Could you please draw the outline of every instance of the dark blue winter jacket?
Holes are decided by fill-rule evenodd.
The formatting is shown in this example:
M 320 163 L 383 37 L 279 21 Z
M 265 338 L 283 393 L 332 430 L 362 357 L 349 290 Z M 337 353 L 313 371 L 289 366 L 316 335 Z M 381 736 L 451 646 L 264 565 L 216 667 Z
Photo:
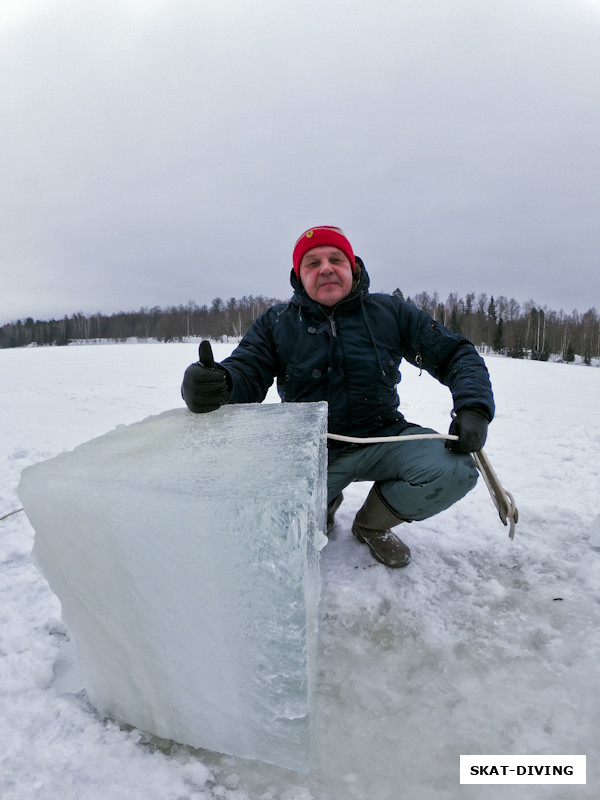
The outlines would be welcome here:
M 233 353 L 222 362 L 230 377 L 229 403 L 262 402 L 275 376 L 278 392 L 283 402 L 328 401 L 328 432 L 359 437 L 396 435 L 410 424 L 398 410 L 399 398 L 396 387 L 400 380 L 399 366 L 402 358 L 427 371 L 451 390 L 455 412 L 466 407 L 476 407 L 485 411 L 491 421 L 494 415 L 494 401 L 487 368 L 475 348 L 465 337 L 453 333 L 416 307 L 395 296 L 369 292 L 369 278 L 361 260 L 357 258 L 359 281 L 348 296 L 330 309 L 312 301 L 292 271 L 293 298 L 287 303 L 273 306 L 256 320 Z M 335 449 L 340 443 L 330 443 Z

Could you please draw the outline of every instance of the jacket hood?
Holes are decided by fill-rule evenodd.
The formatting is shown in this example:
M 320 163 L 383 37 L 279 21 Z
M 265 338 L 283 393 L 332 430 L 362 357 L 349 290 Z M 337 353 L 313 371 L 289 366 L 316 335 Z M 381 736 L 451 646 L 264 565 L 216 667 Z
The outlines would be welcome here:
M 290 277 L 290 282 L 294 290 L 294 294 L 290 302 L 293 304 L 316 310 L 320 310 L 328 315 L 339 306 L 349 304 L 368 294 L 370 283 L 370 279 L 363 262 L 358 256 L 355 256 L 356 274 L 351 292 L 333 307 L 324 306 L 311 299 L 293 270 L 291 270 Z

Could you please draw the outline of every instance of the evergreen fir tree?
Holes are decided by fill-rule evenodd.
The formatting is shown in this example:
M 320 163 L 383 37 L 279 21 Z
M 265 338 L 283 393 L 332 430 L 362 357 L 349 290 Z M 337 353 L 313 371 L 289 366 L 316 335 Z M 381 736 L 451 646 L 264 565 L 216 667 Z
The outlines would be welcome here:
M 492 345 L 494 352 L 498 353 L 501 352 L 504 346 L 503 337 L 503 321 L 501 316 L 500 316 L 496 325 Z
M 522 341 L 519 339 L 513 348 L 509 351 L 508 355 L 513 358 L 521 359 L 525 359 L 525 351 L 523 347 Z
M 449 323 L 449 328 L 452 332 L 460 334 L 462 333 L 458 311 L 455 305 L 452 309 L 451 316 Z

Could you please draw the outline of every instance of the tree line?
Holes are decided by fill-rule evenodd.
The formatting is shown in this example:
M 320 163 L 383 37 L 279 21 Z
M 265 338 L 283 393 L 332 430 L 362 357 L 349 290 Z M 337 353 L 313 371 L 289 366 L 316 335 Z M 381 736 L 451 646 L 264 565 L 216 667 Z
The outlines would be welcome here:
M 180 341 L 188 337 L 215 339 L 231 336 L 237 338 L 242 337 L 254 320 L 270 306 L 281 301 L 274 298 L 247 296 L 240 299 L 231 298 L 225 301 L 218 297 L 209 305 L 198 306 L 192 299 L 185 305 L 162 308 L 158 306 L 150 308 L 142 307 L 138 311 L 120 312 L 109 315 L 99 313 L 88 315 L 79 312 L 58 320 L 41 321 L 30 318 L 9 323 L 0 328 L 0 348 L 29 346 L 34 343 L 38 345 L 66 345 L 74 341 L 88 341 L 107 340 L 124 341 L 131 338 L 143 340 Z
M 600 356 L 600 316 L 594 307 L 582 314 L 574 311 L 569 315 L 538 306 L 531 300 L 521 304 L 511 297 L 469 293 L 464 298 L 453 292 L 443 301 L 437 293 L 422 292 L 404 299 L 425 311 L 454 332 L 461 333 L 481 349 L 487 348 L 512 357 L 546 360 L 552 355 L 571 362 L 578 356 L 587 364 Z M 20 347 L 32 345 L 66 345 L 72 342 L 107 340 L 124 341 L 131 338 L 143 340 L 181 341 L 192 336 L 216 340 L 226 337 L 241 338 L 256 318 L 270 306 L 282 301 L 275 298 L 246 296 L 226 300 L 216 297 L 210 305 L 199 306 L 191 300 L 184 306 L 141 308 L 137 311 L 86 315 L 81 312 L 56 320 L 41 321 L 30 318 L 5 324 L 0 329 L 0 348 Z M 392 293 L 404 298 L 400 288 Z
M 546 307 L 539 307 L 531 300 L 521 304 L 513 298 L 470 293 L 463 298 L 452 292 L 445 301 L 441 301 L 437 293 L 422 292 L 407 300 L 427 312 L 436 320 L 455 332 L 461 333 L 481 348 L 490 348 L 495 352 L 517 358 L 530 358 L 536 360 L 548 360 L 552 354 L 567 362 L 573 361 L 578 354 L 586 364 L 591 364 L 591 359 L 600 357 L 600 318 L 596 308 L 591 308 L 582 314 L 575 310 L 568 316 L 562 309 L 557 312 Z M 394 294 L 402 295 L 400 290 L 396 289 Z

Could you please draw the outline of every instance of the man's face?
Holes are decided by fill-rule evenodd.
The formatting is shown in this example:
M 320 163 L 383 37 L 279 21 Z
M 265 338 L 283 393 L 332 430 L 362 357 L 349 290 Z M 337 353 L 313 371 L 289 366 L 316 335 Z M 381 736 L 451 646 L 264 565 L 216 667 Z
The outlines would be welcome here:
M 353 277 L 352 268 L 346 255 L 336 247 L 328 246 L 320 246 L 311 249 L 304 254 L 300 264 L 299 274 L 301 282 L 310 298 L 327 307 L 331 307 L 350 294 L 352 287 Z

